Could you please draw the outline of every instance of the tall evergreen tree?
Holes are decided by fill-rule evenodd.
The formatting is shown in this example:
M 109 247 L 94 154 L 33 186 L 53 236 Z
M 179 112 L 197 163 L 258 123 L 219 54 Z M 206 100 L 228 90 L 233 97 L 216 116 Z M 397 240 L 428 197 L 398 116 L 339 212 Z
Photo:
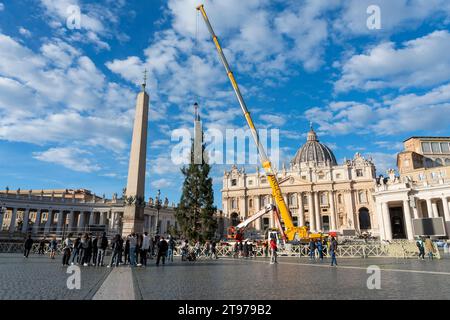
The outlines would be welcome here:
M 202 241 L 210 239 L 214 237 L 217 227 L 217 223 L 213 216 L 217 210 L 214 204 L 214 196 L 212 184 L 212 180 L 209 176 L 211 167 L 203 156 L 200 164 L 195 164 L 199 161 L 194 161 L 194 142 L 193 140 L 191 151 L 191 160 L 189 165 L 182 168 L 181 171 L 185 178 L 181 197 L 179 205 L 176 210 L 176 216 L 182 235 L 186 237 L 190 240 L 198 240 Z M 205 146 L 202 142 L 201 148 L 204 155 Z M 199 117 L 195 120 L 199 121 Z

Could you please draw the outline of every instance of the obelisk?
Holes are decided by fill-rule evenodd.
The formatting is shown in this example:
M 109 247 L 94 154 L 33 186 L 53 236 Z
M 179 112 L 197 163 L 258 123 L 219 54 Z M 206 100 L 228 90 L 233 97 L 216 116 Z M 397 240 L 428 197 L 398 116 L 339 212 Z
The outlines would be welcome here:
M 146 165 L 147 141 L 148 120 L 149 102 L 149 96 L 146 92 L 146 75 L 145 75 L 141 92 L 137 95 L 136 110 L 133 131 L 130 156 L 128 176 L 126 192 L 125 207 L 123 222 L 122 234 L 125 236 L 133 232 L 142 233 L 144 228 L 145 187 Z

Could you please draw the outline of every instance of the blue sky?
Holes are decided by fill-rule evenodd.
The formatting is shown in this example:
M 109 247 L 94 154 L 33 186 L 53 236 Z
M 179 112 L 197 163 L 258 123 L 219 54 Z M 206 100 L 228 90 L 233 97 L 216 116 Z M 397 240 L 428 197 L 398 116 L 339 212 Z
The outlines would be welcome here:
M 192 128 L 193 102 L 199 101 L 205 129 L 242 128 L 245 123 L 228 81 L 203 23 L 194 8 L 201 2 L 196 0 L 141 1 L 109 0 L 98 1 L 76 0 L 0 0 L 0 188 L 20 189 L 65 188 L 87 188 L 98 194 L 120 193 L 126 182 L 135 99 L 144 68 L 149 72 L 148 90 L 151 97 L 146 197 L 154 196 L 158 188 L 172 201 L 178 202 L 182 180 L 179 167 L 171 162 L 171 131 L 181 128 Z M 243 91 L 258 128 L 280 129 L 281 160 L 288 162 L 305 140 L 305 134 L 312 120 L 321 141 L 333 148 L 339 163 L 359 152 L 373 159 L 380 173 L 395 165 L 395 154 L 402 149 L 402 141 L 412 135 L 450 135 L 450 4 L 447 0 L 323 1 L 211 0 L 204 3 Z M 381 10 L 381 30 L 367 29 L 367 6 L 377 4 Z M 67 29 L 67 7 L 77 5 L 81 10 L 80 29 Z M 223 171 L 230 166 L 215 165 L 213 171 L 216 203 L 221 208 L 220 193 Z

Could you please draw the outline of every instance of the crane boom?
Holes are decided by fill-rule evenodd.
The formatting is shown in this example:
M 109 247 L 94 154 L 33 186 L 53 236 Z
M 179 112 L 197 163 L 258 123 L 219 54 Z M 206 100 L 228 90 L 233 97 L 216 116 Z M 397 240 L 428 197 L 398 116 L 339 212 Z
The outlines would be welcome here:
M 252 136 L 256 144 L 259 156 L 271 187 L 273 196 L 282 219 L 285 225 L 287 239 L 292 241 L 295 237 L 295 234 L 300 233 L 304 234 L 304 228 L 295 227 L 289 210 L 284 200 L 278 180 L 273 170 L 272 165 L 260 140 L 259 136 L 238 85 L 228 63 L 218 39 L 214 31 L 204 8 L 204 4 L 197 7 L 197 8 L 201 13 L 215 45 L 222 63 L 226 71 L 246 120 L 252 134 Z

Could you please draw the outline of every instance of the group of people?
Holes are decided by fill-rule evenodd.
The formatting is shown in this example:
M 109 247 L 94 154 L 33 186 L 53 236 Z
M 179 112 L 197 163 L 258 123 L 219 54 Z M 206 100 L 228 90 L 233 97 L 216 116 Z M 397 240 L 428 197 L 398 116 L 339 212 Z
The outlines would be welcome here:
M 238 257 L 245 258 L 249 258 L 256 257 L 255 247 L 253 243 L 251 242 L 246 241 L 242 242 L 243 241 L 239 241 L 235 243 L 233 250 L 233 257 L 236 258 L 240 258 Z
M 436 250 L 433 243 L 430 238 L 431 237 L 426 237 L 424 241 L 423 238 L 419 238 L 416 243 L 416 245 L 418 248 L 419 254 L 418 258 L 422 260 L 425 260 L 425 254 L 427 253 L 429 260 L 433 260 L 434 255 L 436 252 Z
M 188 240 L 183 240 L 181 244 L 181 255 L 182 261 L 194 261 L 198 259 L 203 253 L 206 258 L 213 259 L 218 259 L 217 250 L 217 245 L 216 241 L 212 240 L 213 241 L 208 241 L 203 245 L 198 241 L 195 242 L 193 249 L 190 248 Z
M 338 245 L 337 241 L 333 236 L 329 239 L 311 239 L 309 243 L 309 260 L 315 260 L 317 256 L 317 258 L 322 261 L 323 261 L 325 255 L 328 253 L 331 258 L 331 266 L 337 266 L 336 253 Z

